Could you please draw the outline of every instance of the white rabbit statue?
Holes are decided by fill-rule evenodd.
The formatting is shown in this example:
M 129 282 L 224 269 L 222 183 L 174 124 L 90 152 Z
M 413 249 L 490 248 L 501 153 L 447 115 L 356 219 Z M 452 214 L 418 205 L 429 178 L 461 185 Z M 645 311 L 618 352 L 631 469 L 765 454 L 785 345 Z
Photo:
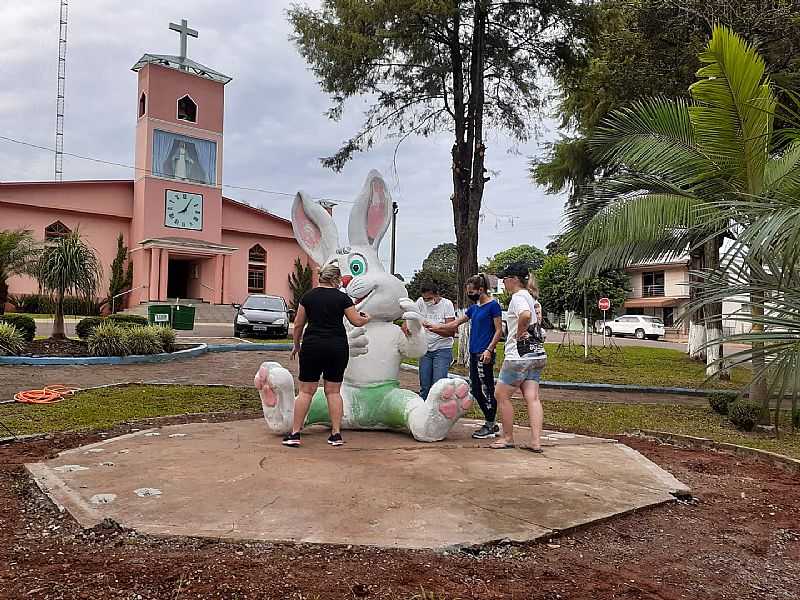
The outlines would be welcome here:
M 441 379 L 433 385 L 426 401 L 413 391 L 400 388 L 398 378 L 403 357 L 420 358 L 428 349 L 415 302 L 409 299 L 404 284 L 392 274 L 387 273 L 378 256 L 377 249 L 391 221 L 392 201 L 381 174 L 373 170 L 369 174 L 349 219 L 349 246 L 339 247 L 337 227 L 328 212 L 302 192 L 297 193 L 292 209 L 293 228 L 298 243 L 319 266 L 336 261 L 341 269 L 346 293 L 354 300 L 357 309 L 370 315 L 371 321 L 364 327 L 354 328 L 347 323 L 350 352 L 350 359 L 341 390 L 344 406 L 343 428 L 406 430 L 418 441 L 430 442 L 444 439 L 453 425 L 470 407 L 472 400 L 467 383 L 457 379 Z M 263 362 L 255 377 L 268 427 L 277 434 L 291 431 L 295 394 L 293 377 L 277 362 Z M 327 404 L 321 387 L 314 396 L 305 425 L 329 423 Z M 405 318 L 410 335 L 406 336 L 394 320 Z

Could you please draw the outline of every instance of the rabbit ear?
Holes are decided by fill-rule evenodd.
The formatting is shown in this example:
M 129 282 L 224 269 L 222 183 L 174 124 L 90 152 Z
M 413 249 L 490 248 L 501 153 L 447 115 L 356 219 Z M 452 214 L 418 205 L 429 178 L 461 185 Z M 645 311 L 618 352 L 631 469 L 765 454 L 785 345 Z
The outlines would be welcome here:
M 336 250 L 338 246 L 338 230 L 332 218 L 320 204 L 311 200 L 307 194 L 301 191 L 297 193 L 292 208 L 292 225 L 295 237 L 301 247 L 318 265 L 322 265 Z
M 368 175 L 365 183 L 350 216 L 348 231 L 350 243 L 354 245 L 369 245 L 376 249 L 379 245 L 391 222 L 392 203 L 387 186 L 379 172 L 372 170 Z

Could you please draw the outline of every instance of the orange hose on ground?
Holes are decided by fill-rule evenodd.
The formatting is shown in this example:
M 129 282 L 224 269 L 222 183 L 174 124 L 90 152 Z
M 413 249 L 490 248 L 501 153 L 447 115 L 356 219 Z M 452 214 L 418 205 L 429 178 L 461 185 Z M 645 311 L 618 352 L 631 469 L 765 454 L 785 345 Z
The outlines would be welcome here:
M 28 390 L 19 392 L 14 395 L 14 400 L 20 403 L 39 404 L 52 404 L 62 401 L 66 397 L 71 395 L 78 389 L 59 384 L 54 384 L 41 389 Z

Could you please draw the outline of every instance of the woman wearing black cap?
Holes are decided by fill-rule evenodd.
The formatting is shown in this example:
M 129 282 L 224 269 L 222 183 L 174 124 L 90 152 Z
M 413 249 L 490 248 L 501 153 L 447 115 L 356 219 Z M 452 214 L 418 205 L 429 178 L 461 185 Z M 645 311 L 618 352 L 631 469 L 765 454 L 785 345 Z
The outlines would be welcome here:
M 505 289 L 512 294 L 507 314 L 508 332 L 505 348 L 505 358 L 498 377 L 499 381 L 496 388 L 496 396 L 502 424 L 502 435 L 490 446 L 494 449 L 514 448 L 513 420 L 514 412 L 511 400 L 512 394 L 519 388 L 527 404 L 531 430 L 531 444 L 527 449 L 541 454 L 541 436 L 543 424 L 543 412 L 539 396 L 539 383 L 541 372 L 546 362 L 546 358 L 538 324 L 536 302 L 526 287 L 530 278 L 526 263 L 517 262 L 509 265 L 497 275 L 503 278 Z

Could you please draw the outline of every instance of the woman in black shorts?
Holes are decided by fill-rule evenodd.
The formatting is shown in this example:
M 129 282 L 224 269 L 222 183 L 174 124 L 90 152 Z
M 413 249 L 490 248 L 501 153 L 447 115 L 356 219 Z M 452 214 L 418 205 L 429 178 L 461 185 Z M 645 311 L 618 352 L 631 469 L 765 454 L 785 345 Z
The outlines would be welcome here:
M 334 446 L 343 444 L 340 430 L 343 411 L 343 402 L 339 392 L 349 357 L 348 342 L 343 320 L 345 316 L 351 324 L 357 327 L 365 325 L 369 320 L 369 316 L 357 311 L 350 297 L 339 290 L 341 283 L 340 268 L 334 264 L 327 264 L 320 270 L 318 286 L 304 295 L 300 301 L 294 323 L 292 359 L 299 354 L 299 391 L 295 401 L 292 432 L 284 438 L 283 444 L 289 446 L 300 446 L 300 431 L 303 426 L 314 394 L 322 375 L 332 428 L 328 443 Z

